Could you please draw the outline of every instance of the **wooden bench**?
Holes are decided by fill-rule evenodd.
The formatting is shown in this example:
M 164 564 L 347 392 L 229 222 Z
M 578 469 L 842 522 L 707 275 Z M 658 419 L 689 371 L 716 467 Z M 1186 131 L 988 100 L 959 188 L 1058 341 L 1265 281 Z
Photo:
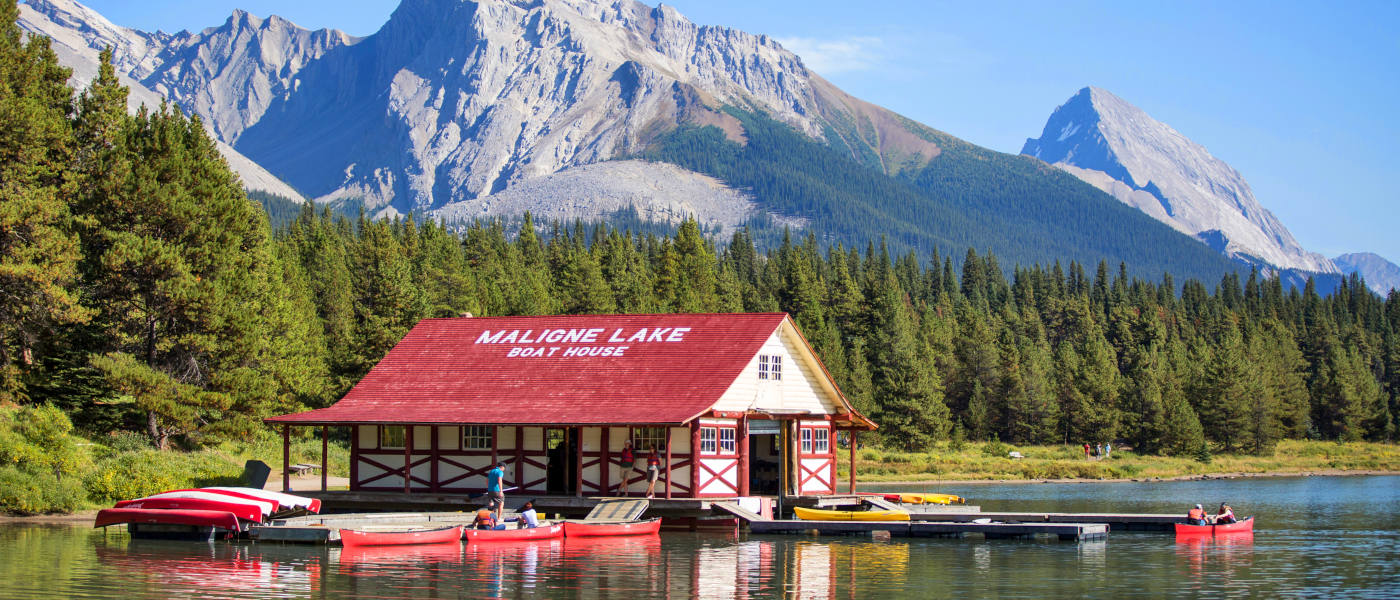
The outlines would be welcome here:
M 320 469 L 320 465 L 309 464 L 305 463 L 300 463 L 298 464 L 290 465 L 288 468 L 293 475 L 300 475 Z

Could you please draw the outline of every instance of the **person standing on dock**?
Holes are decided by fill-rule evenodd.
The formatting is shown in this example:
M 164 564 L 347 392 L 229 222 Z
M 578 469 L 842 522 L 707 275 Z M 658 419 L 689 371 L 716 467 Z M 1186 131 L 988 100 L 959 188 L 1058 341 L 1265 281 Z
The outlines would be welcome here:
M 504 498 L 502 484 L 505 464 L 503 461 L 497 463 L 496 466 L 487 473 L 487 488 L 488 502 L 491 509 L 495 511 L 496 521 L 499 522 L 501 518 L 504 502 Z
M 620 465 L 621 469 L 621 477 L 617 489 L 620 492 L 625 496 L 630 494 L 630 475 L 633 470 L 635 463 L 635 457 L 632 442 L 628 439 L 624 444 L 621 455 Z
M 654 489 L 659 478 L 660 473 L 661 463 L 656 447 L 652 446 L 649 454 L 647 458 L 647 477 L 648 481 L 647 498 L 654 498 Z

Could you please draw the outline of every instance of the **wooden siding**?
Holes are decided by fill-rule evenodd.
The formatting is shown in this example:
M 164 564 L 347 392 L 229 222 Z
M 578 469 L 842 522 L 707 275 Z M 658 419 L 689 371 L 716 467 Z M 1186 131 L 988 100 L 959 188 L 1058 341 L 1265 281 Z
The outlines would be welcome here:
M 804 410 L 815 415 L 838 414 L 840 403 L 836 397 L 836 391 L 828 382 L 820 367 L 806 348 L 789 321 L 785 321 L 751 358 L 739 376 L 714 406 L 714 411 L 735 412 L 773 410 Z M 759 380 L 759 355 L 776 355 L 782 357 L 782 380 Z

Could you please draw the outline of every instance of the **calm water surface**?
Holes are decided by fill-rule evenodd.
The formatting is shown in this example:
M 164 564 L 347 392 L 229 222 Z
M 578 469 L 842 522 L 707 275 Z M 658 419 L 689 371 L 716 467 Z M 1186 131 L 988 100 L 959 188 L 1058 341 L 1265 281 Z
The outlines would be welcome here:
M 923 486 L 879 486 L 887 491 L 947 491 L 962 494 L 985 510 L 1048 511 L 1183 512 L 1189 503 L 1229 501 L 1240 515 L 1257 515 L 1257 531 L 1252 539 L 1179 542 L 1170 534 L 1114 533 L 1105 541 L 1085 542 L 925 539 L 816 538 L 665 533 L 661 537 L 574 539 L 503 545 L 351 549 L 244 543 L 153 542 L 72 526 L 0 525 L 0 598 L 98 598 L 109 600 L 156 598 L 688 598 L 782 597 L 787 598 L 1030 598 L 1083 596 L 1109 598 L 1242 597 L 1400 597 L 1400 477 L 1319 477 L 1147 483 Z

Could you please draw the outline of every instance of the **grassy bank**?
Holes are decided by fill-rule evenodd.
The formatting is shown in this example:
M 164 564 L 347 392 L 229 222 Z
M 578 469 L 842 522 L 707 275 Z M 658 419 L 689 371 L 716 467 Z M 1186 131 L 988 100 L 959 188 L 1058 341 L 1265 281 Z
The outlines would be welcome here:
M 77 434 L 65 415 L 54 407 L 18 407 L 0 405 L 0 513 L 15 515 L 61 514 L 91 508 L 107 507 L 117 500 L 135 498 L 170 489 L 216 485 L 240 485 L 245 460 L 259 459 L 276 468 L 282 464 L 281 438 L 266 430 L 249 438 L 194 450 L 155 451 L 144 436 L 130 432 L 88 437 Z M 309 437 L 294 439 L 291 456 L 293 462 L 320 463 L 321 440 Z M 348 448 L 333 443 L 329 448 L 332 476 L 348 473 Z
M 1216 454 L 1207 462 L 1184 457 L 1145 456 L 1115 449 L 1111 457 L 1100 460 L 1086 460 L 1080 446 L 1014 446 L 992 443 L 967 443 L 959 450 L 949 449 L 946 445 L 927 453 L 905 453 L 866 448 L 859 450 L 857 459 L 858 477 L 861 482 L 961 481 L 966 480 L 1127 479 L 1171 478 L 1215 474 L 1234 474 L 1295 473 L 1325 471 L 1400 471 L 1400 445 L 1356 442 L 1350 443 L 1291 440 L 1280 442 L 1272 456 Z M 849 465 L 847 450 L 838 452 L 839 482 L 847 481 Z M 1011 449 L 1020 452 L 1025 458 L 1015 459 L 1006 456 Z

